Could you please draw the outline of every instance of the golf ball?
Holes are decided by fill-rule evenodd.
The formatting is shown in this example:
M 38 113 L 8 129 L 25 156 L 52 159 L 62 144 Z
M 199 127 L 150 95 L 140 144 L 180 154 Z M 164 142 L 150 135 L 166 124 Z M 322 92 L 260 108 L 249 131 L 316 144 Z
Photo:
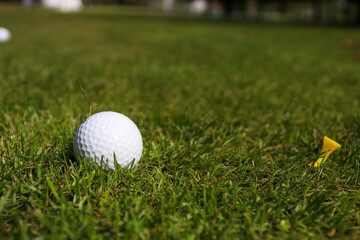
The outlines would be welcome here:
M 106 168 L 115 169 L 115 159 L 122 168 L 128 168 L 133 162 L 133 167 L 139 162 L 142 153 L 143 145 L 141 134 L 134 122 L 126 116 L 119 113 L 107 111 L 94 114 L 85 120 L 80 126 L 75 134 L 73 146 L 74 152 L 76 157 L 81 159 L 85 158 L 89 159 Z
M 0 42 L 6 42 L 10 40 L 11 36 L 10 31 L 8 29 L 1 27 L 0 28 Z

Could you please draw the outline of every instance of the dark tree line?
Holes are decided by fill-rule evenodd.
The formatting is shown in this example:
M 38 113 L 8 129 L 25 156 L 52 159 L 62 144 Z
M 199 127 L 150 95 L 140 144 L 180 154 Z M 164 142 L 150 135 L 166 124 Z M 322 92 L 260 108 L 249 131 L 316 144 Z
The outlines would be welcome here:
M 251 2 L 256 5 L 260 12 L 264 5 L 271 3 L 276 3 L 278 10 L 278 12 L 284 15 L 289 11 L 289 5 L 295 2 L 299 3 L 300 2 L 306 2 L 311 4 L 313 12 L 318 14 L 321 10 L 324 4 L 333 4 L 337 2 L 337 0 L 296 0 L 298 1 L 292 0 L 218 0 L 222 5 L 226 16 L 231 16 L 235 10 L 240 11 L 246 12 L 248 4 Z M 355 19 L 356 23 L 360 25 L 360 0 L 348 0 L 346 2 L 349 9 L 351 5 L 356 8 L 356 14 Z M 313 20 L 316 21 L 318 20 L 319 16 L 315 14 Z M 206 0 L 211 3 L 216 0 Z M 346 9 L 344 14 L 346 15 Z

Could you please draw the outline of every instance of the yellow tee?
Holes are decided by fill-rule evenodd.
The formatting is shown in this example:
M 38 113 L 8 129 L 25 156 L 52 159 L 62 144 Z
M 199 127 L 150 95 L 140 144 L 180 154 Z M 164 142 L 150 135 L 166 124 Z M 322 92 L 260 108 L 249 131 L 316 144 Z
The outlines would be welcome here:
M 320 158 L 319 157 L 315 163 L 313 162 L 308 165 L 310 166 L 319 167 L 321 164 L 325 162 L 330 155 L 330 154 L 341 147 L 341 145 L 336 142 L 325 136 L 324 137 L 323 145 L 321 151 L 322 155 Z

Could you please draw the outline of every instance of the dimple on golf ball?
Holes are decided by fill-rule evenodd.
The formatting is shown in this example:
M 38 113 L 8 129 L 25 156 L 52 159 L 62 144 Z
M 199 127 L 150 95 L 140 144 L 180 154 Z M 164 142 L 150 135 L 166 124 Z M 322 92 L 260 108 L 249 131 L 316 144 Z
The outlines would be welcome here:
M 116 112 L 107 111 L 94 114 L 85 120 L 80 126 L 75 134 L 73 146 L 74 152 L 76 157 L 82 159 L 87 158 L 106 168 L 115 169 L 115 160 L 123 168 L 128 168 L 131 164 L 134 166 L 139 162 L 142 153 L 143 145 L 141 134 L 139 130 L 133 121 L 124 115 Z

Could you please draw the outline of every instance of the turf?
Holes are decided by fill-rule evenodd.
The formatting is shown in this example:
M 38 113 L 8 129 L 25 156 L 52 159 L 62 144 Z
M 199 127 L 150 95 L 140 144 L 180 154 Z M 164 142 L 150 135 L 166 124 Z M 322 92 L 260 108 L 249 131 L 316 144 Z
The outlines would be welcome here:
M 13 36 L 12 41 L 0 46 L 0 239 L 294 239 L 357 238 L 360 233 L 360 160 L 358 151 L 360 139 L 360 60 L 360 33 L 357 29 L 240 23 L 193 18 L 173 17 L 141 9 L 110 7 L 91 7 L 78 14 L 65 15 L 40 9 L 26 10 L 16 6 L 0 5 L 0 24 L 10 29 Z M 73 156 L 72 141 L 77 127 L 91 114 L 106 110 L 118 111 L 130 117 L 138 126 L 143 136 L 144 150 L 140 164 L 132 170 L 105 171 L 86 161 L 76 161 Z M 307 165 L 318 157 L 324 135 L 343 145 L 323 166 L 314 170 Z

